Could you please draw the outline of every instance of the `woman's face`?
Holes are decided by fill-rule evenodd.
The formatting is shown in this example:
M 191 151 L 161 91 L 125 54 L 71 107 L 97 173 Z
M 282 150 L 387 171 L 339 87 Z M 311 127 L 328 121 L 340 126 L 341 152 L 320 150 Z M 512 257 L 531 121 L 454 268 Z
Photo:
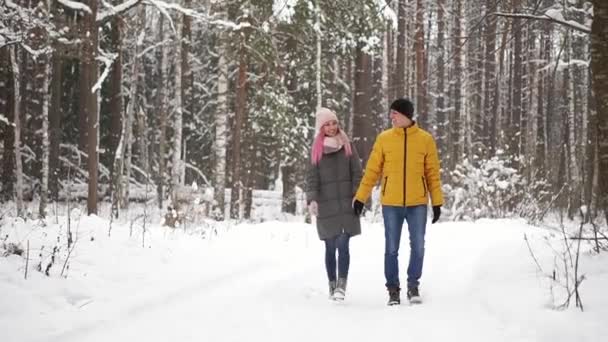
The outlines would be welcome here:
M 323 133 L 327 136 L 331 137 L 335 136 L 338 132 L 338 122 L 335 120 L 331 120 L 323 125 L 322 127 Z

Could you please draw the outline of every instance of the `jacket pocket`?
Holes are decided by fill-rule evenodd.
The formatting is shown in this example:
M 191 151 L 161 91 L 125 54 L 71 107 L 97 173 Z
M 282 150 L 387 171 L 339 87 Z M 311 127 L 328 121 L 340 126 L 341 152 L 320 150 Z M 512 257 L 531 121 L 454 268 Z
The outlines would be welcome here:
M 421 177 L 421 179 L 423 187 L 423 196 L 426 197 L 427 195 L 427 190 L 426 183 L 424 177 Z
M 385 193 L 388 180 L 388 176 L 386 176 L 384 180 L 384 183 L 382 191 L 382 194 L 384 197 Z

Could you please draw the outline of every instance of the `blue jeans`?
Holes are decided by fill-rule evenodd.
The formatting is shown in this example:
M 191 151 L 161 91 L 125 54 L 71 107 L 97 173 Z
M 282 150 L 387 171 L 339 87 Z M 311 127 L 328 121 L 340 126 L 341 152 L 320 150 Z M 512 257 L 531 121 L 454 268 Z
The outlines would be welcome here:
M 338 251 L 338 276 L 341 278 L 347 278 L 350 260 L 349 247 L 349 241 L 350 235 L 343 233 L 335 237 L 324 240 L 326 245 L 325 260 L 326 269 L 329 281 L 336 281 L 336 248 Z
M 400 287 L 398 258 L 401 234 L 404 221 L 407 221 L 409 233 L 410 245 L 410 254 L 409 263 L 407 271 L 407 284 L 408 288 L 418 286 L 422 271 L 423 266 L 425 237 L 427 214 L 427 205 L 420 205 L 418 206 L 405 207 L 395 206 L 382 206 L 385 230 L 385 249 L 384 268 L 387 288 L 392 287 Z

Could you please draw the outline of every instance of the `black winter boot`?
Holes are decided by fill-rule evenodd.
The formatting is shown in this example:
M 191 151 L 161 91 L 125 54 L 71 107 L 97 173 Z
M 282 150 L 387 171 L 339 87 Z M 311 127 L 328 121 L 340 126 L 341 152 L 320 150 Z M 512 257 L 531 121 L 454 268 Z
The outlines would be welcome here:
M 408 287 L 407 296 L 408 299 L 411 304 L 418 304 L 422 303 L 421 296 L 420 298 L 419 290 L 417 286 L 413 286 L 415 287 Z
M 398 287 L 390 287 L 388 288 L 389 296 L 389 300 L 387 304 L 388 305 L 390 306 L 395 305 L 399 305 L 400 303 L 400 288 Z

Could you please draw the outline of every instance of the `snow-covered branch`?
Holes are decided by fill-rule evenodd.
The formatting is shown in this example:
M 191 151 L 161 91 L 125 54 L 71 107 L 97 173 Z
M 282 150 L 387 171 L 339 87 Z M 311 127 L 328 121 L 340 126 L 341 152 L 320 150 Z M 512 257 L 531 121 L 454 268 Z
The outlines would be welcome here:
M 97 81 L 91 90 L 92 93 L 95 93 L 101 86 L 103 82 L 108 75 L 112 65 L 114 61 L 118 55 L 117 53 L 110 54 L 106 53 L 107 54 L 100 54 L 96 59 L 103 62 L 105 64 L 105 68 L 102 74 Z
M 165 16 L 169 23 L 173 32 L 176 32 L 175 26 L 171 17 L 168 10 L 172 10 L 193 18 L 205 21 L 209 21 L 210 19 L 208 15 L 204 13 L 191 9 L 182 7 L 182 6 L 176 3 L 168 3 L 164 1 L 160 0 L 142 0 L 146 5 L 150 5 L 157 8 L 161 14 Z M 230 23 L 231 27 L 235 25 L 234 23 Z
M 65 7 L 78 11 L 84 11 L 88 13 L 88 14 L 92 14 L 92 12 L 91 8 L 87 5 L 83 3 L 69 0 L 57 0 L 57 2 Z
M 559 11 L 548 11 L 541 15 L 536 15 L 520 13 L 505 13 L 497 12 L 493 14 L 497 16 L 519 19 L 523 19 L 542 20 L 553 22 L 577 31 L 585 33 L 591 33 L 590 27 L 588 27 L 575 21 L 569 20 L 565 20 Z
M 142 2 L 142 0 L 128 0 L 123 3 L 119 5 L 115 6 L 110 6 L 108 10 L 100 11 L 97 15 L 96 20 L 97 24 L 102 24 L 108 21 L 114 16 L 125 12 L 136 6 Z

